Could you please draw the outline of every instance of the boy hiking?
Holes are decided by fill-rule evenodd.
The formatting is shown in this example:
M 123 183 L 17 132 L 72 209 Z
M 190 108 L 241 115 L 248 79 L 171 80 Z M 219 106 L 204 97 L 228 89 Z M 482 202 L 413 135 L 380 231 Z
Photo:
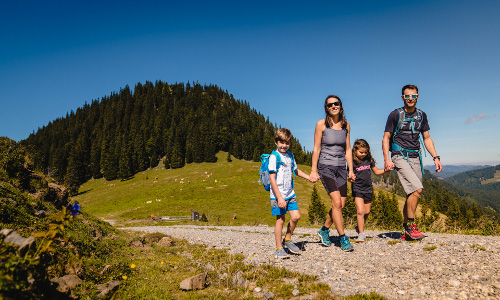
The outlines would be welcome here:
M 418 91 L 418 87 L 414 85 L 407 85 L 402 88 L 402 99 L 404 103 L 404 107 L 397 109 L 390 113 L 386 125 L 382 143 L 385 165 L 385 171 L 396 170 L 402 185 L 407 195 L 403 211 L 403 230 L 401 234 L 401 240 L 418 240 L 425 237 L 418 229 L 417 225 L 414 220 L 417 205 L 423 189 L 422 179 L 423 173 L 423 167 L 420 147 L 421 145 L 419 138 L 421 133 L 423 138 L 423 143 L 428 152 L 432 155 L 437 172 L 442 171 L 442 165 L 434 147 L 434 143 L 429 134 L 429 126 L 426 114 L 415 106 L 419 97 Z M 391 158 L 388 156 L 391 151 Z
M 292 253 L 299 254 L 301 250 L 292 242 L 291 237 L 294 230 L 300 218 L 297 202 L 297 197 L 293 189 L 293 182 L 292 173 L 308 180 L 310 176 L 298 169 L 292 153 L 288 151 L 292 137 L 291 132 L 285 128 L 281 128 L 276 131 L 275 136 L 275 143 L 277 147 L 269 157 L 269 174 L 271 187 L 270 192 L 272 215 L 276 217 L 276 222 L 274 230 L 276 243 L 276 247 L 275 258 L 287 258 L 288 254 L 283 247 L 285 247 Z M 285 221 L 286 211 L 290 211 L 290 220 L 287 227 L 285 238 L 282 243 L 282 232 Z

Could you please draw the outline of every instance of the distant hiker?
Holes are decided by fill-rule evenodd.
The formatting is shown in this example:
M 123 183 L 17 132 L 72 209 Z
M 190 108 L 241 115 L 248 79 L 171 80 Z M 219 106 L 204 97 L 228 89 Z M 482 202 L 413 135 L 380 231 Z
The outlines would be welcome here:
M 295 254 L 299 254 L 301 250 L 292 242 L 292 234 L 300 218 L 297 202 L 297 197 L 293 188 L 294 187 L 292 173 L 306 179 L 310 179 L 309 175 L 298 169 L 292 153 L 288 151 L 292 137 L 291 132 L 285 128 L 279 128 L 275 134 L 275 142 L 277 149 L 269 157 L 269 174 L 271 186 L 270 195 L 272 211 L 272 215 L 276 217 L 276 222 L 274 230 L 276 243 L 276 247 L 275 258 L 286 258 L 288 255 L 283 246 L 287 248 L 291 252 Z M 290 211 L 290 219 L 284 240 L 282 242 L 282 232 L 285 221 L 286 211 Z
M 354 142 L 352 151 L 355 180 L 351 185 L 352 191 L 352 196 L 355 202 L 357 211 L 357 225 L 355 229 L 358 235 L 356 242 L 365 242 L 364 226 L 369 215 L 372 203 L 373 187 L 371 176 L 372 170 L 375 175 L 381 175 L 385 173 L 385 169 L 378 169 L 375 165 L 375 161 L 372 157 L 370 150 L 370 147 L 367 141 L 363 139 L 358 139 Z
M 440 159 L 437 155 L 433 141 L 430 136 L 429 131 L 429 126 L 426 114 L 416 107 L 419 96 L 418 91 L 418 87 L 414 85 L 407 85 L 402 88 L 402 94 L 401 98 L 404 103 L 404 107 L 394 110 L 389 114 L 386 125 L 382 143 L 386 172 L 395 169 L 407 196 L 403 210 L 403 229 L 401 235 L 401 240 L 417 240 L 425 237 L 419 230 L 414 220 L 417 205 L 423 189 L 423 166 L 421 154 L 421 144 L 419 138 L 421 132 L 423 139 L 423 143 L 428 152 L 432 155 L 437 172 L 442 171 L 442 165 Z M 391 158 L 388 156 L 391 151 Z
M 312 167 L 310 176 L 312 181 L 321 180 L 327 192 L 331 199 L 332 207 L 322 228 L 318 231 L 322 244 L 326 246 L 330 246 L 329 229 L 332 224 L 334 224 L 340 237 L 340 242 L 342 250 L 347 251 L 353 251 L 353 247 L 350 243 L 347 235 L 345 235 L 343 222 L 342 209 L 344 208 L 347 195 L 347 178 L 354 180 L 352 153 L 350 142 L 350 125 L 346 120 L 340 98 L 334 95 L 330 95 L 325 99 L 324 108 L 326 115 L 325 119 L 319 120 L 316 125 L 314 139 L 314 145 L 312 159 Z M 347 176 L 346 161 L 349 167 L 349 176 Z

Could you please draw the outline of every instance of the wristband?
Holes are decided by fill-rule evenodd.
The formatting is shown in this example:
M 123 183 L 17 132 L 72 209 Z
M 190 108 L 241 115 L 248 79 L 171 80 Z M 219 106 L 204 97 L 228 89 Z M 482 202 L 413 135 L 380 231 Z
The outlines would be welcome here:
M 433 157 L 433 160 L 439 159 L 440 161 L 440 156 L 437 156 Z

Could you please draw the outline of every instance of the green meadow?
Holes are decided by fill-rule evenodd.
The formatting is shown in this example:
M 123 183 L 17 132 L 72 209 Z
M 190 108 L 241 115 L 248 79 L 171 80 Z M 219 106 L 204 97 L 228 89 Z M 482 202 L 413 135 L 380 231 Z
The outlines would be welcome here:
M 190 216 L 192 210 L 207 216 L 209 225 L 257 225 L 262 224 L 273 225 L 275 221 L 270 212 L 269 195 L 259 183 L 258 171 L 260 166 L 260 162 L 245 161 L 232 158 L 232 162 L 227 162 L 227 153 L 219 152 L 217 163 L 193 163 L 179 169 L 165 169 L 161 163 L 158 167 L 138 173 L 132 178 L 125 180 L 107 181 L 103 178 L 86 182 L 79 190 L 80 194 L 73 198 L 82 205 L 83 210 L 100 218 L 114 221 L 116 225 L 129 226 L 152 224 L 151 215 L 160 216 Z M 310 203 L 311 195 L 314 184 L 298 176 L 295 180 L 295 190 L 298 196 L 299 211 L 302 215 L 302 225 L 306 225 L 307 215 L 307 209 Z M 328 196 L 322 187 L 321 182 L 316 182 L 321 199 L 330 208 Z M 191 223 L 191 220 L 172 222 L 160 222 L 164 225 L 184 223 Z M 307 166 L 299 165 L 299 169 L 309 174 L 311 168 Z

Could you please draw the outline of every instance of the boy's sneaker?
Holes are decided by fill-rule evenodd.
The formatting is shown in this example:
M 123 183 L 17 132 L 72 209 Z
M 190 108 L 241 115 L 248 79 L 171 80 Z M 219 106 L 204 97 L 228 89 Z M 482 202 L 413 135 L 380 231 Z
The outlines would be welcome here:
M 320 229 L 317 234 L 320 238 L 321 243 L 327 247 L 331 245 L 330 237 L 329 236 L 329 231 L 331 230 L 322 230 Z
M 275 258 L 279 259 L 283 259 L 288 258 L 288 254 L 287 253 L 284 249 L 283 247 L 282 247 L 277 250 L 276 250 L 275 254 Z
M 424 238 L 424 236 L 420 231 L 419 232 L 416 223 L 409 223 L 406 232 L 406 238 L 410 240 L 419 240 L 423 238 Z
M 298 254 L 301 252 L 300 248 L 297 247 L 291 240 L 288 242 L 287 242 L 283 240 L 283 246 L 287 248 L 291 253 Z
M 349 237 L 346 235 L 345 235 L 340 238 L 340 242 L 342 250 L 346 252 L 350 252 L 354 250 L 353 246 L 350 244 Z
M 356 241 L 357 242 L 364 242 L 365 240 L 365 234 L 363 233 L 359 233 L 357 238 Z

